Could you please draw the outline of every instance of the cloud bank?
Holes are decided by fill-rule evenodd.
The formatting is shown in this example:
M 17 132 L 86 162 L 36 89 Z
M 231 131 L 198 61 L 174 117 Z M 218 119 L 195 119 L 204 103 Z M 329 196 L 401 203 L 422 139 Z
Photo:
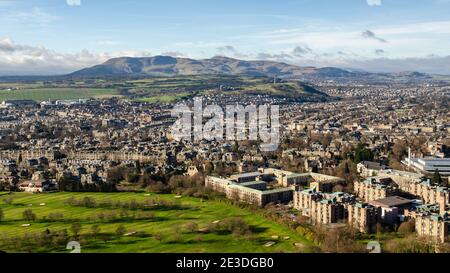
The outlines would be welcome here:
M 374 57 L 368 58 L 350 51 L 341 50 L 323 53 L 315 50 L 304 44 L 300 44 L 290 49 L 274 52 L 262 51 L 254 53 L 241 52 L 236 46 L 226 45 L 215 47 L 215 52 L 208 57 L 219 55 L 247 60 L 266 60 L 283 62 L 301 66 L 330 67 L 335 67 L 366 70 L 372 72 L 391 72 L 414 71 L 437 74 L 445 74 L 450 75 L 450 56 L 431 55 L 424 57 L 392 58 L 386 56 L 386 50 L 381 48 L 373 50 Z M 40 46 L 19 44 L 8 38 L 0 38 L 0 75 L 51 75 L 66 74 L 87 67 L 102 63 L 111 58 L 127 56 L 132 57 L 144 57 L 153 55 L 147 51 L 124 51 L 97 53 L 85 49 L 74 53 L 63 53 Z M 187 53 L 177 51 L 164 51 L 156 55 L 167 55 L 177 57 L 195 58 Z
M 75 53 L 62 53 L 40 46 L 34 46 L 19 44 L 8 38 L 0 38 L 0 75 L 52 75 L 69 73 L 79 69 L 101 63 L 111 58 L 123 56 L 137 57 L 138 56 L 150 56 L 151 54 L 145 51 L 123 51 L 111 53 L 94 53 L 87 50 L 83 50 Z

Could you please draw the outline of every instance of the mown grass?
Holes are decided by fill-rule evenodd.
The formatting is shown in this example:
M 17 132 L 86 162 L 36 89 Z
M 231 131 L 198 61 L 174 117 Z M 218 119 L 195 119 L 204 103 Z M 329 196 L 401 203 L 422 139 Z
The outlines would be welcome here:
M 119 96 L 119 92 L 115 89 L 85 88 L 36 88 L 34 89 L 24 89 L 8 91 L 4 90 L 0 90 L 0 101 L 9 100 L 33 100 L 39 102 L 49 100 L 65 100 L 76 99 L 99 98 L 107 98 L 117 96 Z
M 17 193 L 10 195 L 13 199 L 13 203 L 9 205 L 1 200 L 10 197 L 0 196 L 0 206 L 4 213 L 4 219 L 0 224 L 0 236 L 6 236 L 10 238 L 23 236 L 27 233 L 40 233 L 48 229 L 53 232 L 68 229 L 70 234 L 70 228 L 73 223 L 80 223 L 82 227 L 81 234 L 89 234 L 93 225 L 99 225 L 103 234 L 111 234 L 111 239 L 105 241 L 101 239 L 89 239 L 82 247 L 82 252 L 93 252 L 122 253 L 134 252 L 163 253 L 233 253 L 244 252 L 254 253 L 277 252 L 296 252 L 300 250 L 293 244 L 300 243 L 307 247 L 310 243 L 294 231 L 284 226 L 269 220 L 250 211 L 217 201 L 204 201 L 200 199 L 184 197 L 178 200 L 174 195 L 162 195 L 138 193 L 56 193 L 35 195 L 24 193 Z M 126 201 L 135 200 L 140 203 L 148 199 L 157 199 L 175 202 L 185 207 L 181 209 L 171 208 L 153 210 L 154 218 L 145 220 L 131 220 L 121 219 L 111 222 L 98 220 L 96 216 L 100 213 L 120 213 L 121 209 L 74 207 L 65 203 L 71 197 L 81 199 L 85 197 L 92 197 L 96 202 L 109 201 Z M 242 217 L 251 228 L 253 234 L 251 238 L 234 236 L 233 234 L 205 233 L 200 231 L 188 232 L 183 227 L 188 223 L 195 222 L 200 230 L 213 222 L 225 219 L 230 217 Z M 139 236 L 116 236 L 115 231 L 119 225 L 124 225 L 128 232 L 138 232 Z M 23 219 L 22 212 L 27 209 L 31 209 L 37 216 L 36 222 L 28 222 Z M 64 214 L 63 220 L 52 222 L 42 219 L 55 211 Z M 182 231 L 177 240 L 173 227 L 179 227 Z M 277 243 L 269 248 L 263 245 L 270 241 Z M 64 249 L 56 248 L 50 252 L 68 252 Z M 36 248 L 36 252 L 49 250 Z M 32 224 L 28 227 L 23 227 L 24 224 Z M 5 251 L 18 251 L 12 248 Z M 275 240 L 273 236 L 279 236 Z

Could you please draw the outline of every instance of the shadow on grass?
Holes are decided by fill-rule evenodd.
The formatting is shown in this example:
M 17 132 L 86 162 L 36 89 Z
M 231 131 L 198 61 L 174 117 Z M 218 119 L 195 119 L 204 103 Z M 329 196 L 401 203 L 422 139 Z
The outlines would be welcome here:
M 165 217 L 157 216 L 158 217 L 144 218 L 122 218 L 112 219 L 100 220 L 97 222 L 102 223 L 129 223 L 144 222 L 149 223 L 160 222 L 169 221 L 170 219 L 169 217 Z
M 251 229 L 252 233 L 262 233 L 267 231 L 268 230 L 270 229 L 266 227 L 252 226 L 254 225 L 250 226 L 250 231 Z
M 175 244 L 181 245 L 179 244 L 187 245 L 206 244 L 213 244 L 221 242 L 220 240 L 212 239 L 201 240 L 189 239 L 191 240 L 183 241 L 184 240 L 179 241 L 175 240 L 171 240 L 166 242 L 161 243 L 163 244 L 170 245 L 177 245 Z

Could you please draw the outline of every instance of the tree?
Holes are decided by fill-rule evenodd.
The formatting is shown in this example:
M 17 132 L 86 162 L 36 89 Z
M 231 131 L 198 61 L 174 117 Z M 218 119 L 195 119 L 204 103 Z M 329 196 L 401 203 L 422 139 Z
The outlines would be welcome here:
M 127 231 L 124 225 L 120 225 L 116 230 L 116 234 L 120 237 L 124 235 Z
M 100 232 L 101 230 L 99 226 L 98 225 L 95 225 L 91 226 L 91 233 L 93 237 L 97 237 L 97 236 Z
M 415 230 L 415 221 L 413 218 L 412 220 L 405 222 L 401 223 L 398 229 L 398 232 L 407 235 L 405 234 L 410 234 L 414 232 Z
M 28 210 L 23 211 L 22 216 L 23 214 L 23 219 L 27 221 L 34 221 L 36 220 L 36 216 L 31 209 L 26 209 Z
M 438 169 L 436 169 L 432 179 L 432 183 L 435 185 L 441 185 L 442 183 L 441 175 L 440 174 Z
M 78 237 L 79 234 L 82 228 L 81 224 L 77 223 L 73 223 L 71 227 L 71 230 L 74 236 L 74 237 Z
M 69 177 L 64 176 L 60 178 L 58 182 L 58 187 L 59 191 L 63 191 L 61 192 L 68 191 L 72 191 L 73 184 L 73 180 Z
M 358 178 L 356 164 L 349 160 L 348 160 L 341 162 L 335 169 L 333 174 L 344 179 L 348 182 L 352 182 Z
M 10 195 L 9 197 L 3 198 L 2 201 L 7 205 L 11 205 L 13 203 L 13 199 Z
M 392 149 L 392 152 L 395 159 L 400 162 L 407 153 L 407 142 L 404 140 L 397 140 L 394 145 Z
M 357 164 L 363 161 L 372 161 L 374 158 L 374 153 L 370 150 L 366 148 L 360 143 L 359 143 L 355 149 L 354 154 L 354 162 Z
M 345 162 L 344 174 L 347 175 L 349 175 L 351 171 L 350 170 L 350 166 L 349 168 L 348 162 Z

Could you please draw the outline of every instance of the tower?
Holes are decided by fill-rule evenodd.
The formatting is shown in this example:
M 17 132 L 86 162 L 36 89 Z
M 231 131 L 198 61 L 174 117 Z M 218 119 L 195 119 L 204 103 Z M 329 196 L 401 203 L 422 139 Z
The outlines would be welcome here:
M 411 161 L 412 157 L 411 152 L 411 147 L 409 147 L 408 150 L 408 167 L 411 168 Z

